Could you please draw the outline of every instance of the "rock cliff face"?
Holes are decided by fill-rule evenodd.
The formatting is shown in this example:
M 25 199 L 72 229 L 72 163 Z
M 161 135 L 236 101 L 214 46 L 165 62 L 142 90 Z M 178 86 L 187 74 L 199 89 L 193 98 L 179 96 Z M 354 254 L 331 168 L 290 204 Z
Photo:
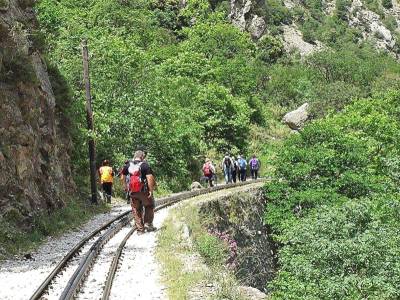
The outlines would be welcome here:
M 400 4 L 395 0 L 386 0 L 389 4 L 389 8 L 384 7 L 381 2 L 376 8 L 380 13 L 372 11 L 368 8 L 368 1 L 362 0 L 349 0 L 345 9 L 345 17 L 348 26 L 356 29 L 361 32 L 360 40 L 366 40 L 374 44 L 377 49 L 383 50 L 389 52 L 393 56 L 399 58 L 400 56 L 398 47 L 400 35 Z M 230 19 L 232 23 L 242 30 L 248 31 L 254 39 L 258 39 L 266 34 L 270 34 L 269 28 L 266 17 L 258 14 L 264 14 L 268 8 L 265 6 L 266 0 L 230 0 Z M 298 24 L 293 20 L 288 23 L 278 26 L 281 33 L 281 38 L 288 53 L 296 49 L 301 56 L 306 56 L 325 48 L 323 44 L 316 39 L 313 44 L 304 41 L 301 33 L 298 29 Z M 303 0 L 281 0 L 283 5 L 292 16 L 296 10 L 302 10 L 306 11 L 309 9 Z M 334 14 L 336 9 L 336 0 L 321 0 L 321 12 L 326 16 L 330 16 Z
M 45 63 L 38 49 L 40 41 L 37 37 L 37 26 L 34 14 L 31 6 L 34 1 L 24 0 L 0 0 L 0 217 L 9 214 L 18 214 L 22 219 L 32 216 L 38 211 L 51 210 L 63 206 L 66 194 L 70 194 L 75 188 L 71 173 L 69 153 L 72 147 L 69 135 L 64 126 L 65 119 L 56 101 Z

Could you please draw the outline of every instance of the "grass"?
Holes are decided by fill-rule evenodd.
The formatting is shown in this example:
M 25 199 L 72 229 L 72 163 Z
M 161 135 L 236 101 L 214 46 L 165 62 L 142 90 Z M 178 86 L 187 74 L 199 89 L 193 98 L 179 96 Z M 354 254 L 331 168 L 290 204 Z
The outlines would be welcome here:
M 66 231 L 77 227 L 85 222 L 97 213 L 106 212 L 109 208 L 105 205 L 93 206 L 82 201 L 78 200 L 76 201 L 71 201 L 63 208 L 49 214 L 45 213 L 40 214 L 34 217 L 29 228 L 25 228 L 21 224 L 22 215 L 16 210 L 11 210 L 4 216 L 0 218 L 0 260 L 14 255 L 25 253 L 34 249 L 42 243 L 47 236 L 56 236 Z
M 238 290 L 238 284 L 232 273 L 226 268 L 225 263 L 227 251 L 226 245 L 221 241 L 208 233 L 204 225 L 205 220 L 201 220 L 198 213 L 198 206 L 194 203 L 204 196 L 200 196 L 178 208 L 172 209 L 160 232 L 159 241 L 156 252 L 157 258 L 162 263 L 163 277 L 164 284 L 169 288 L 167 289 L 169 299 L 190 299 L 190 291 L 201 289 L 202 291 L 202 298 L 217 299 L 244 299 L 240 294 Z M 202 288 L 207 284 L 211 284 L 215 288 L 211 293 L 209 289 L 203 291 Z M 189 239 L 184 236 L 185 226 L 191 234 Z

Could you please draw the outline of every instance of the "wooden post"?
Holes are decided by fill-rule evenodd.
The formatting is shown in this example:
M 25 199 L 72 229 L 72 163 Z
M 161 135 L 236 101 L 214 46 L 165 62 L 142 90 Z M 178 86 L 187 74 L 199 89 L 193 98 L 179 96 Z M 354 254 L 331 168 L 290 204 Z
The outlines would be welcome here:
M 93 117 L 91 95 L 90 87 L 89 68 L 89 62 L 87 42 L 86 40 L 83 40 L 82 45 L 83 69 L 84 80 L 85 84 L 86 102 L 86 111 L 87 127 L 90 132 L 93 132 L 94 128 L 93 123 Z M 91 203 L 98 204 L 97 196 L 96 173 L 96 157 L 94 137 L 90 136 L 88 138 L 89 151 L 90 171 L 91 193 Z

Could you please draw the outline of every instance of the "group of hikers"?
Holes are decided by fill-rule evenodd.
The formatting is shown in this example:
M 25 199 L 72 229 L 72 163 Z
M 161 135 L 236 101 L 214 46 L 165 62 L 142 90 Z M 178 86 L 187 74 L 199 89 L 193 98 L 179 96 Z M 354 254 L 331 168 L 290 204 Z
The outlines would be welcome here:
M 153 225 L 155 203 L 153 193 L 156 186 L 155 178 L 152 170 L 146 159 L 147 153 L 141 150 L 135 152 L 132 160 L 126 160 L 118 173 L 125 191 L 127 203 L 131 204 L 134 221 L 139 235 L 147 231 L 153 231 L 156 229 Z M 238 181 L 246 181 L 247 168 L 249 167 L 252 179 L 257 179 L 259 170 L 261 165 L 255 154 L 248 162 L 240 155 L 236 158 L 226 154 L 221 163 L 221 168 L 224 174 L 226 184 L 231 183 L 235 183 Z M 102 187 L 103 193 L 107 202 L 111 203 L 112 188 L 114 175 L 115 174 L 108 160 L 104 160 L 99 170 L 99 176 Z M 213 186 L 213 182 L 216 181 L 216 169 L 211 160 L 207 158 L 202 169 L 204 177 L 210 186 Z
M 247 170 L 249 166 L 252 179 L 258 179 L 258 172 L 261 166 L 260 162 L 255 155 L 247 162 L 240 154 L 236 159 L 234 156 L 232 157 L 227 153 L 224 157 L 221 163 L 221 168 L 223 172 L 226 185 L 230 183 L 235 183 L 238 181 L 246 181 L 247 177 Z M 202 168 L 203 174 L 205 179 L 208 183 L 211 188 L 216 180 L 216 169 L 212 161 L 207 157 Z

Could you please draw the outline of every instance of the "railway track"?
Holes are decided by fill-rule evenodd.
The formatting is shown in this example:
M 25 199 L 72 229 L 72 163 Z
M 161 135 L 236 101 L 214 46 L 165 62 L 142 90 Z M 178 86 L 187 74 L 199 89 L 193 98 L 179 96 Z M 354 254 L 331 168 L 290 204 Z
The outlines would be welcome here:
M 66 256 L 62 259 L 30 298 L 31 300 L 42 299 L 75 299 L 78 295 L 97 259 L 105 245 L 124 228 L 131 220 L 130 209 L 116 217 L 93 232 L 83 239 L 68 252 Z M 186 199 L 213 192 L 263 181 L 262 179 L 255 181 L 250 181 L 236 184 L 224 185 L 198 190 L 188 192 L 184 192 L 159 199 L 156 203 L 155 212 Z M 114 256 L 109 267 L 102 293 L 102 299 L 109 299 L 114 278 L 117 271 L 120 258 L 127 241 L 137 229 L 132 227 L 120 242 L 118 248 L 114 251 Z

